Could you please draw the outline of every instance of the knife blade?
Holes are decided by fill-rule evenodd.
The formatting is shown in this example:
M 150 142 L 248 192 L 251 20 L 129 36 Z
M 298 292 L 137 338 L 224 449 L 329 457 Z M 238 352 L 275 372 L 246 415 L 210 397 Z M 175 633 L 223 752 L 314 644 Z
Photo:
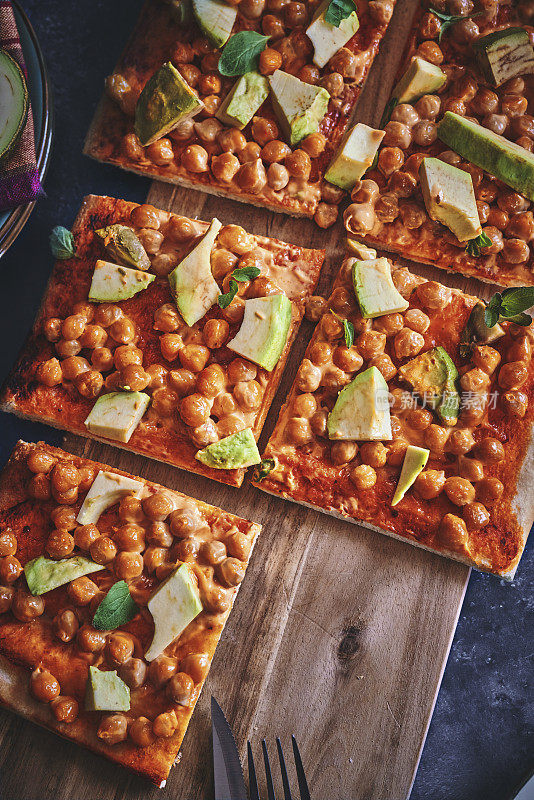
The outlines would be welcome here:
M 215 793 L 215 800 L 248 800 L 239 756 L 232 731 L 217 701 L 212 696 L 211 701 L 214 777 Z

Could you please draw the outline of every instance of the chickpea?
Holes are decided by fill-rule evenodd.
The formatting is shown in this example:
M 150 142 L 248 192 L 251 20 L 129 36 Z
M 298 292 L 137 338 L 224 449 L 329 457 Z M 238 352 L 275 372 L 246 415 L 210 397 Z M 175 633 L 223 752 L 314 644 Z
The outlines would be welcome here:
M 51 494 L 49 477 L 43 473 L 39 473 L 34 475 L 30 480 L 27 487 L 28 495 L 35 499 L 43 501 L 49 499 Z
M 30 689 L 34 697 L 39 701 L 44 703 L 48 703 L 60 694 L 60 685 L 56 678 L 47 670 L 42 667 L 38 667 L 32 671 L 30 679 Z
M 222 347 L 228 339 L 229 333 L 229 325 L 225 320 L 215 319 L 210 319 L 205 323 L 203 330 L 203 338 L 206 346 L 212 349 L 216 349 Z
M 103 377 L 99 371 L 93 369 L 82 373 L 76 378 L 75 383 L 77 389 L 82 396 L 86 398 L 93 399 L 99 395 L 102 389 L 104 382 Z
M 421 472 L 417 477 L 414 483 L 414 488 L 422 499 L 427 500 L 433 499 L 439 495 L 443 489 L 445 484 L 445 473 L 441 470 L 428 469 Z
M 447 443 L 450 431 L 446 428 L 439 426 L 441 425 L 431 424 L 425 431 L 424 437 L 425 439 L 425 444 L 433 453 L 440 454 L 444 451 Z
M 425 340 L 423 336 L 409 328 L 404 328 L 395 336 L 394 343 L 395 356 L 400 359 L 412 357 L 416 355 L 421 351 L 425 344 Z
M 299 417 L 291 417 L 286 424 L 286 434 L 289 440 L 296 445 L 304 445 L 310 442 L 312 438 L 310 423 L 307 419 Z
M 366 490 L 371 488 L 375 485 L 377 478 L 374 468 L 369 465 L 362 464 L 353 468 L 350 473 L 351 480 L 358 490 Z
M 386 334 L 378 331 L 369 330 L 364 332 L 357 338 L 357 347 L 361 355 L 365 359 L 369 359 L 377 356 L 384 352 L 386 344 Z
M 474 439 L 470 429 L 457 429 L 452 431 L 448 439 L 448 449 L 453 453 L 457 455 L 464 455 L 472 449 L 474 445 Z
M 152 726 L 154 735 L 158 737 L 167 738 L 172 736 L 178 725 L 177 717 L 174 711 L 167 712 L 160 713 L 154 720 Z M 250 2 L 254 2 L 257 0 L 250 0 Z
M 317 132 L 309 135 L 301 142 L 301 148 L 312 158 L 317 158 L 322 154 L 326 146 L 327 140 L 324 134 Z
M 78 632 L 79 624 L 76 614 L 70 609 L 61 609 L 56 615 L 53 620 L 53 627 L 56 637 L 61 641 L 65 643 L 72 641 Z
M 504 490 L 504 486 L 500 480 L 494 477 L 487 477 L 477 483 L 477 499 L 486 505 L 490 505 L 499 500 Z
M 214 176 L 220 181 L 224 183 L 231 183 L 240 168 L 240 163 L 237 157 L 233 153 L 225 152 L 218 156 L 214 155 L 211 161 L 211 170 Z
M 143 512 L 149 520 L 156 521 L 164 521 L 174 509 L 174 503 L 170 496 L 164 492 L 156 492 L 143 500 L 142 503 Z
M 487 437 L 476 445 L 476 452 L 481 461 L 486 464 L 494 464 L 498 463 L 504 459 L 505 455 L 504 447 L 500 441 L 492 437 Z
M 403 150 L 407 150 L 412 140 L 412 136 L 409 126 L 401 122 L 389 121 L 385 128 L 385 135 L 383 141 L 384 145 L 391 147 L 397 147 Z
M 424 95 L 416 102 L 414 107 L 421 120 L 433 120 L 437 118 L 440 111 L 441 101 L 438 95 Z
M 69 596 L 75 605 L 80 606 L 85 606 L 89 604 L 93 598 L 99 594 L 99 588 L 92 580 L 85 576 L 83 576 L 74 580 L 69 584 L 68 591 Z
M 73 315 L 66 317 L 61 326 L 61 333 L 64 340 L 75 340 L 80 338 L 84 331 L 86 326 L 86 322 L 85 318 L 79 315 Z
M 79 648 L 84 651 L 92 653 L 97 653 L 104 649 L 106 642 L 106 635 L 101 631 L 97 630 L 88 624 L 86 624 L 79 628 L 77 635 L 77 643 Z
M 259 60 L 259 70 L 262 75 L 268 76 L 273 74 L 276 70 L 281 68 L 282 64 L 282 54 L 273 48 L 267 47 L 261 52 Z
M 277 139 L 279 132 L 278 127 L 274 121 L 258 116 L 254 116 L 252 121 L 251 128 L 253 139 L 263 148 L 267 143 Z
M 491 240 L 491 244 L 484 250 L 485 254 L 496 254 L 502 251 L 504 245 L 503 240 L 502 232 L 495 227 L 491 226 L 485 226 L 482 231 Z
M 182 152 L 181 159 L 181 164 L 188 172 L 197 173 L 202 173 L 208 171 L 208 153 L 202 146 L 194 144 L 195 145 L 190 145 Z
M 320 370 L 308 359 L 304 359 L 297 373 L 297 388 L 302 392 L 315 392 L 319 387 L 322 375 Z
M 209 658 L 207 654 L 203 653 L 194 653 L 187 656 L 181 661 L 179 667 L 181 672 L 184 672 L 191 676 L 191 677 L 196 685 L 205 679 L 209 668 Z
M 128 731 L 128 722 L 126 716 L 120 713 L 117 713 L 103 717 L 98 728 L 97 734 L 98 738 L 102 739 L 107 745 L 111 746 L 126 740 Z
M 29 455 L 27 461 L 27 465 L 31 472 L 36 473 L 48 473 L 56 463 L 57 459 L 53 456 L 42 449 L 36 448 Z M 2 554 L 6 555 L 7 553 Z
M 455 505 L 462 506 L 473 501 L 475 497 L 475 489 L 469 480 L 459 477 L 454 476 L 446 479 L 444 489 L 448 497 Z
M 275 191 L 281 191 L 289 183 L 289 173 L 285 166 L 277 163 L 273 163 L 268 167 L 267 174 L 268 185 Z
M 233 394 L 239 406 L 247 411 L 256 410 L 261 406 L 263 398 L 263 389 L 257 381 L 244 381 L 236 384 L 233 390 Z
M 484 477 L 484 470 L 483 465 L 479 460 L 462 455 L 458 456 L 458 471 L 461 478 L 464 478 L 472 482 L 476 482 L 480 480 Z
M 195 393 L 187 396 L 180 401 L 179 408 L 179 413 L 184 423 L 192 427 L 196 427 L 207 421 L 210 415 L 210 408 L 209 401 L 203 395 Z
M 247 426 L 241 417 L 233 414 L 222 417 L 217 424 L 217 429 L 219 437 L 224 438 L 240 431 Z
M 172 702 L 183 706 L 189 706 L 194 689 L 194 683 L 190 675 L 184 672 L 179 672 L 172 677 L 167 686 L 167 695 Z
M 224 128 L 219 133 L 217 139 L 219 145 L 222 151 L 228 153 L 234 153 L 243 149 L 247 142 L 245 137 L 239 129 L 235 128 L 229 128 L 231 129 Z
M 60 506 L 53 509 L 50 514 L 52 523 L 58 529 L 74 530 L 77 526 L 76 513 L 73 509 Z
M 12 531 L 8 529 L 4 533 L 0 534 L 0 557 L 11 556 L 15 555 L 17 548 L 18 543 L 16 538 Z
M 447 512 L 441 521 L 438 532 L 438 538 L 444 545 L 449 547 L 453 550 L 457 550 L 462 551 L 467 543 L 468 539 L 468 534 L 465 522 L 461 518 Z
M 473 350 L 472 359 L 476 366 L 485 372 L 488 376 L 492 375 L 499 364 L 501 359 L 499 352 L 490 346 L 482 345 L 477 345 Z
M 407 412 L 406 418 L 408 425 L 415 430 L 420 431 L 427 429 L 431 424 L 433 420 L 433 415 L 429 410 L 416 408 Z
M 480 392 L 486 390 L 490 382 L 489 376 L 484 371 L 477 367 L 477 368 L 472 369 L 462 375 L 460 382 L 462 388 L 467 392 Z
M 200 546 L 198 540 L 191 538 L 183 539 L 176 544 L 175 548 L 174 557 L 183 562 L 192 562 L 196 560 L 198 556 Z
M 262 19 L 262 29 L 263 33 L 273 39 L 278 39 L 284 36 L 285 30 L 282 20 L 277 16 L 270 14 L 265 14 Z
M 156 689 L 160 689 L 175 675 L 178 670 L 178 663 L 176 658 L 172 658 L 164 655 L 162 655 L 151 661 L 148 667 L 148 679 Z
M 82 550 L 88 551 L 93 542 L 99 538 L 101 534 L 94 524 L 90 524 L 83 526 L 78 526 L 74 531 L 74 544 Z
M 526 262 L 530 257 L 530 249 L 528 243 L 518 238 L 509 238 L 504 240 L 502 251 L 502 259 L 506 262 L 512 264 L 520 264 Z
M 115 557 L 113 563 L 114 572 L 119 579 L 127 581 L 140 576 L 142 574 L 144 564 L 142 555 L 140 553 L 127 551 L 120 551 Z
M 397 369 L 391 359 L 387 354 L 384 353 L 370 360 L 370 366 L 375 366 L 381 373 L 386 381 L 390 380 L 397 374 Z
M 473 502 L 464 506 L 462 511 L 466 526 L 470 529 L 479 529 L 484 527 L 490 522 L 490 515 L 485 506 L 481 503 L 477 502 Z
M 265 186 L 267 182 L 267 175 L 261 159 L 258 158 L 254 160 L 245 162 L 239 169 L 236 175 L 236 181 L 243 190 L 256 194 L 260 192 Z
M 91 363 L 94 368 L 100 372 L 105 371 L 109 371 L 113 366 L 113 355 L 111 350 L 106 347 L 96 347 L 91 354 Z
M 149 145 L 145 150 L 146 156 L 158 166 L 166 166 L 174 160 L 174 153 L 171 140 L 166 138 L 162 138 Z
M 225 544 L 222 542 L 216 540 L 209 542 L 204 542 L 201 546 L 199 552 L 200 556 L 210 565 L 215 566 L 220 563 L 226 558 L 227 552 Z
M 510 391 L 503 394 L 502 399 L 503 407 L 505 411 L 510 413 L 515 416 L 521 418 L 525 416 L 528 405 L 528 397 L 524 392 L 518 391 Z
M 167 375 L 167 369 L 161 365 L 155 364 L 146 368 L 146 373 L 149 378 L 149 389 L 158 389 L 162 388 L 165 382 Z
M 223 586 L 230 587 L 234 587 L 240 584 L 244 578 L 245 570 L 245 565 L 239 560 L 232 557 L 228 557 L 217 566 L 216 571 L 217 576 Z
M 107 328 L 123 317 L 123 313 L 119 306 L 112 304 L 99 304 L 95 311 L 95 322 L 102 327 Z
M 127 523 L 118 528 L 114 536 L 114 540 L 119 550 L 124 551 L 140 553 L 144 550 L 145 542 L 145 529 L 136 523 Z
M 0 586 L 0 614 L 7 613 L 10 609 L 12 604 L 15 591 L 12 587 Z
M 203 345 L 195 344 L 187 344 L 179 351 L 179 357 L 182 367 L 194 373 L 199 373 L 205 368 L 210 356 L 210 352 L 208 348 Z
M 284 163 L 288 171 L 291 176 L 308 180 L 311 172 L 311 159 L 307 152 L 303 149 L 300 148 L 295 150 L 286 157 Z
M 43 614 L 45 609 L 45 600 L 40 596 L 35 596 L 23 590 L 18 590 L 12 599 L 11 610 L 16 619 L 23 622 L 29 622 Z
M 120 384 L 121 388 L 134 392 L 139 391 L 143 391 L 148 385 L 150 380 L 149 376 L 141 366 L 134 364 L 129 364 L 120 374 Z
M 51 358 L 39 364 L 36 371 L 36 377 L 39 382 L 50 388 L 61 383 L 62 379 L 62 368 L 60 363 L 57 358 Z
M 43 326 L 43 334 L 48 341 L 54 343 L 58 341 L 61 337 L 61 332 L 62 320 L 58 318 L 49 318 L 44 321 Z
M 340 74 L 345 79 L 351 79 L 355 78 L 358 67 L 358 61 L 354 53 L 346 47 L 343 47 L 330 59 L 329 66 L 333 71 Z
M 51 701 L 51 710 L 57 722 L 70 723 L 74 722 L 78 715 L 79 708 L 76 699 L 72 697 L 59 695 Z
M 516 389 L 522 386 L 528 378 L 528 365 L 523 361 L 515 361 L 503 364 L 499 372 L 498 380 L 499 386 L 506 390 Z
M 118 673 L 122 680 L 132 689 L 140 688 L 145 683 L 147 672 L 147 664 L 140 658 L 128 658 L 122 661 L 115 659 L 116 655 L 122 656 L 124 653 L 120 652 L 122 648 L 119 647 L 119 653 L 113 655 L 114 662 L 119 664 Z M 108 640 L 108 648 L 109 646 L 109 638 Z
M 358 446 L 355 442 L 347 441 L 336 441 L 331 444 L 330 453 L 330 458 L 333 464 L 340 466 L 348 463 L 356 457 L 358 450 Z
M 115 558 L 117 551 L 116 545 L 111 538 L 102 536 L 91 543 L 89 550 L 92 560 L 98 564 L 105 565 L 111 562 Z
M 312 363 L 320 366 L 328 363 L 332 357 L 332 348 L 328 342 L 318 341 L 311 345 L 309 353 Z
M 132 638 L 128 634 L 118 631 L 108 634 L 106 645 L 105 652 L 107 658 L 112 665 L 116 667 L 125 663 L 131 658 L 134 650 L 134 644 Z
M 80 337 L 79 341 L 81 346 L 84 348 L 93 349 L 102 347 L 105 343 L 107 338 L 107 334 L 104 328 L 99 325 L 87 325 L 84 332 Z
M 424 306 L 430 309 L 444 309 L 450 302 L 452 297 L 452 293 L 450 289 L 434 281 L 427 281 L 418 286 L 416 291 L 419 299 Z
M 244 165 L 251 162 L 256 162 L 260 158 L 261 152 L 261 147 L 257 142 L 251 141 L 246 144 L 244 148 L 237 153 L 240 163 Z

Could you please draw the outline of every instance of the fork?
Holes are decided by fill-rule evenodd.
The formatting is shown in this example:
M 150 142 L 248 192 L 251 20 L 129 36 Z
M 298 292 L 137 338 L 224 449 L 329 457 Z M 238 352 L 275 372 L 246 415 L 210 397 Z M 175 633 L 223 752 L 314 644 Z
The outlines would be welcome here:
M 311 800 L 306 778 L 298 746 L 294 735 L 292 735 L 292 745 L 299 790 L 300 800 Z M 250 740 L 247 744 L 250 800 L 261 800 L 259 792 L 253 755 Z M 284 792 L 284 800 L 293 800 L 280 738 L 276 738 L 276 742 Z M 276 800 L 269 758 L 265 739 L 262 739 L 262 748 L 266 779 L 268 800 Z

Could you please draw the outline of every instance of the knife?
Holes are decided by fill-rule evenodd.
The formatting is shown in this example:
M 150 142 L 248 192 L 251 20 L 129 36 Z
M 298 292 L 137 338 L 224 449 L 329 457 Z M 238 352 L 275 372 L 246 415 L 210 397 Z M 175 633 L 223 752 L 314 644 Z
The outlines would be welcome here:
M 217 701 L 212 696 L 211 701 L 212 727 L 213 757 L 214 771 L 215 800 L 248 800 L 239 756 L 232 731 Z

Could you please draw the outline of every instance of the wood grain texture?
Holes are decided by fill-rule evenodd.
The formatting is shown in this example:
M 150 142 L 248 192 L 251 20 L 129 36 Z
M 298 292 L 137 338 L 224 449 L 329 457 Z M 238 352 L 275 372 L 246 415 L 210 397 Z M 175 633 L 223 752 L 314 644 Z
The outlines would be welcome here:
M 297 735 L 314 800 L 403 800 L 409 795 L 469 577 L 469 568 L 381 535 L 263 493 L 247 485 L 239 491 L 108 446 L 67 435 L 65 449 L 123 468 L 263 524 L 264 528 L 183 745 L 181 763 L 172 770 L 166 789 L 160 790 L 93 755 L 6 713 L 0 713 L 0 771 L 2 775 L 2 800 L 135 800 L 167 796 L 179 800 L 206 800 L 212 797 L 209 698 L 214 693 L 233 727 L 242 755 L 249 737 L 259 757 L 261 738 L 267 737 L 274 757 L 274 737 L 280 735 L 288 753 L 290 733 Z M 344 236 L 341 224 L 325 232 L 309 220 L 296 219 L 197 192 L 154 183 L 148 199 L 157 206 L 208 220 L 216 216 L 223 222 L 237 222 L 253 232 L 328 251 L 318 291 L 326 292 L 340 263 Z M 376 125 L 392 84 L 416 0 L 401 0 L 356 111 L 356 118 Z M 311 333 L 311 326 L 304 322 L 265 426 L 260 445 L 266 443 Z M 486 298 L 491 291 L 481 284 L 429 268 L 414 268 L 419 273 Z

